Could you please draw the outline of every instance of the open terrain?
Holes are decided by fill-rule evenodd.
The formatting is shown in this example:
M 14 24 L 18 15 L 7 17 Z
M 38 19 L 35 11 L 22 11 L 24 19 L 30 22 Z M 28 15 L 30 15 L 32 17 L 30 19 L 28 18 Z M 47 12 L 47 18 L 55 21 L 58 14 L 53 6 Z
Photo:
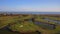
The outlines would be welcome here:
M 31 33 L 36 34 L 60 34 L 60 15 L 56 15 L 48 14 L 50 15 L 44 14 L 0 14 L 0 32 L 3 33 L 5 32 L 7 34 L 7 33 L 12 34 L 24 34 L 22 33 L 26 34 L 30 34 L 28 33 L 33 34 Z M 34 32 L 39 31 L 36 33 Z

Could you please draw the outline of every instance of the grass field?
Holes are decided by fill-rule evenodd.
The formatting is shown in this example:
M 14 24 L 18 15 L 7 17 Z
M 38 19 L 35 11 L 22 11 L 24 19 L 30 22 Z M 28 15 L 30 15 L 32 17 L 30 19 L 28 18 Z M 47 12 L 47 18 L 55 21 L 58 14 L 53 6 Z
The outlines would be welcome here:
M 52 20 L 57 20 L 57 21 L 60 21 L 60 17 L 58 18 L 58 17 L 52 17 L 51 15 L 50 16 L 45 16 L 43 15 L 41 16 L 41 15 L 31 15 L 29 14 L 29 15 L 23 15 L 23 14 L 22 15 L 18 15 L 18 16 L 12 16 L 10 15 L 10 16 L 0 16 L 0 29 L 4 28 L 5 26 L 9 25 L 9 27 L 8 28 L 11 29 L 13 32 L 17 31 L 17 32 L 21 32 L 21 33 L 27 33 L 27 32 L 35 32 L 35 31 L 38 31 L 41 32 L 42 34 L 57 34 L 57 33 L 60 34 L 59 32 L 60 32 L 60 25 L 59 24 L 57 24 L 58 22 L 56 23 L 55 22 L 49 21 L 48 20 L 44 20 L 44 18 L 47 18 Z M 51 27 L 50 26 L 48 26 L 49 24 L 53 24 L 56 25 L 55 29 L 50 30 Z M 38 22 L 41 22 L 42 24 L 36 25 L 33 21 L 38 21 Z M 0 30 L 2 32 L 3 31 L 3 32 L 6 32 L 6 30 Z M 7 32 L 12 33 L 10 31 Z M 34 18 L 33 20 L 32 18 Z M 46 25 L 47 23 L 48 25 Z M 46 27 L 44 28 L 44 27 Z M 45 25 L 46 25 L 46 26 Z M 52 28 L 53 28 L 53 27 Z

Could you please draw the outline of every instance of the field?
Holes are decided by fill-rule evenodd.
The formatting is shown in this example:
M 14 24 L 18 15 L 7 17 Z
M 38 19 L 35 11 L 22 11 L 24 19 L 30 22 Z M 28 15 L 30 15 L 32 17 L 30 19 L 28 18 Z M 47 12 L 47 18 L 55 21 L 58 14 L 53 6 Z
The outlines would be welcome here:
M 60 34 L 60 16 L 58 15 L 48 15 L 34 14 L 20 14 L 8 15 L 9 14 L 5 15 L 1 15 L 0 13 L 0 33 L 5 34 L 5 33 L 8 34 Z

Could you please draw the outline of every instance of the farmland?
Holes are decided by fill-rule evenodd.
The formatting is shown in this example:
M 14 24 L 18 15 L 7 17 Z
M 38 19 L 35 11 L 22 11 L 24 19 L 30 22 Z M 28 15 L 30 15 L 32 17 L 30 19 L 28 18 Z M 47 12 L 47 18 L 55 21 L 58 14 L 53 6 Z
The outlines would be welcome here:
M 13 14 L 9 15 L 8 14 L 6 15 L 0 15 L 0 32 L 3 32 L 1 33 L 6 32 L 8 32 L 6 34 L 9 32 L 9 34 L 12 33 L 10 34 L 20 34 L 24 33 L 25 34 L 30 34 L 28 33 L 32 34 L 32 32 L 34 32 L 33 34 L 38 34 L 40 32 L 40 34 L 60 34 L 60 16 L 58 15 L 48 15 L 34 14 L 17 14 L 11 15 Z M 39 32 L 37 33 L 35 33 L 37 30 Z M 7 27 L 8 30 L 6 30 Z M 5 29 L 5 27 L 6 27 L 6 28 Z M 17 32 L 18 33 L 16 33 L 16 32 Z

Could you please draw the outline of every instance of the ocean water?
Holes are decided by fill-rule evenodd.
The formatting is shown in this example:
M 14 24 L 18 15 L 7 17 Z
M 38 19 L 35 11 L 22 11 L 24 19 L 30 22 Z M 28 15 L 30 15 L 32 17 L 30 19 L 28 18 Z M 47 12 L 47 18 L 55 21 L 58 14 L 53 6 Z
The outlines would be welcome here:
M 7 11 L 8 12 L 1 12 L 0 10 L 0 13 L 4 13 L 11 14 L 60 14 L 60 12 L 36 12 L 38 11 L 34 12 L 29 12 L 31 11 L 25 12 L 13 12 L 15 11 L 11 12 Z

